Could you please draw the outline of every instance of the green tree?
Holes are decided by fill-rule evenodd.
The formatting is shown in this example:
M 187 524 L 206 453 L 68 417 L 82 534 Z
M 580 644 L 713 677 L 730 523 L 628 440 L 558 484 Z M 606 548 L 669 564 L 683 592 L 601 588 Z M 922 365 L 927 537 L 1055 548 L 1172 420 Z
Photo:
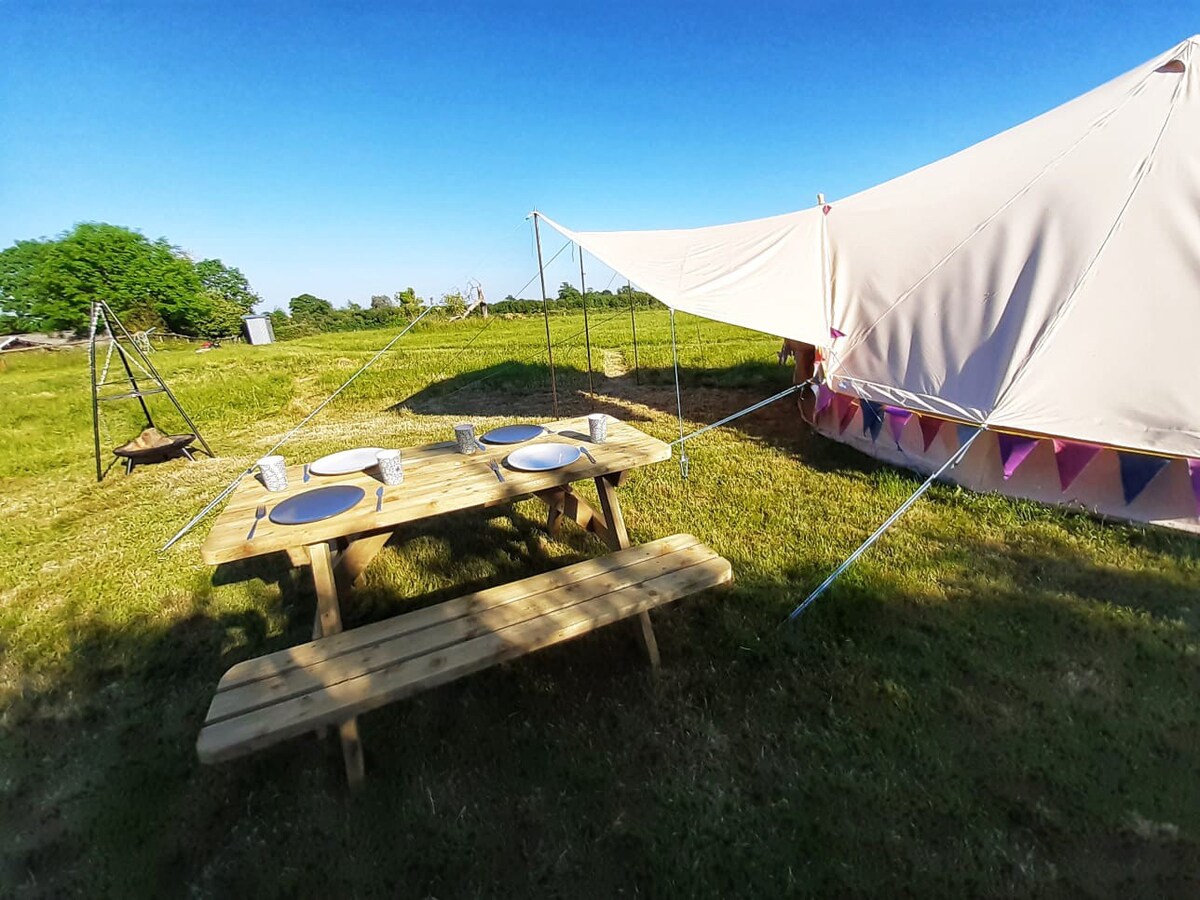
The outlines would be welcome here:
M 441 304 L 445 309 L 446 314 L 451 317 L 462 315 L 466 310 L 466 302 L 461 293 L 456 291 L 449 293 L 443 294 L 441 300 Z
M 210 305 L 191 261 L 163 238 L 153 242 L 134 230 L 103 223 L 81 223 L 55 240 L 19 243 L 5 252 L 3 287 L 5 308 L 41 327 L 81 331 L 87 327 L 92 300 L 103 299 L 132 329 L 162 325 L 185 334 L 197 333 L 197 326 L 210 318 Z
M 261 302 L 261 298 L 252 290 L 246 277 L 238 268 L 225 266 L 220 259 L 206 259 L 195 264 L 195 269 L 204 290 L 211 296 L 219 296 L 228 304 L 240 310 L 242 314 L 252 313 L 254 306 Z
M 415 291 L 411 286 L 404 290 L 396 293 L 394 296 L 395 304 L 401 311 L 405 319 L 410 321 L 420 315 L 424 308 L 424 304 L 420 298 L 416 295 Z
M 580 291 L 567 281 L 561 283 L 558 292 L 557 299 L 564 302 L 567 306 L 581 305 L 582 299 Z
M 372 295 L 370 302 L 370 309 L 388 309 L 393 307 L 392 299 L 387 295 Z
M 36 309 L 36 300 L 41 289 L 39 282 L 51 246 L 48 240 L 23 240 L 0 252 L 0 310 L 4 315 L 0 319 L 0 329 L 5 332 L 34 330 L 40 324 Z
M 319 326 L 331 324 L 334 318 L 334 310 L 332 304 L 328 301 L 310 294 L 306 293 L 292 298 L 289 302 L 289 309 L 293 320 Z

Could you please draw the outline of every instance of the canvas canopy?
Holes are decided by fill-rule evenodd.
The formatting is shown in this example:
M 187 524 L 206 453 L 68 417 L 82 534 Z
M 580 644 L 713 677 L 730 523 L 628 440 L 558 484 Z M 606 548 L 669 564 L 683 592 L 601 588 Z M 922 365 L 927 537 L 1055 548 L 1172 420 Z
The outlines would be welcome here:
M 828 206 L 732 225 L 669 231 L 583 232 L 548 223 L 673 308 L 824 346 L 830 383 L 863 397 L 999 429 L 1054 436 L 1157 454 L 1200 457 L 1200 151 L 1200 38 L 1191 38 L 1120 77 L 1066 104 L 961 152 Z

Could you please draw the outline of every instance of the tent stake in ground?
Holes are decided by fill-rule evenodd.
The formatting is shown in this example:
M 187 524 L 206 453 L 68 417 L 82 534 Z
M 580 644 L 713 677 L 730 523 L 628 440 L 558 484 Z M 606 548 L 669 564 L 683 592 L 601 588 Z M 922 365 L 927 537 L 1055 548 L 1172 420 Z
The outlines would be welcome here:
M 94 446 L 97 481 L 102 481 L 104 474 L 100 444 L 100 403 L 118 400 L 135 399 L 139 402 L 146 421 L 146 428 L 152 429 L 156 426 L 144 397 L 163 392 L 191 430 L 191 435 L 177 435 L 174 440 L 160 447 L 147 447 L 145 452 L 162 454 L 172 449 L 191 458 L 186 445 L 197 439 L 210 457 L 215 455 L 197 427 L 139 344 L 127 330 L 105 301 L 97 300 L 92 303 L 89 337 L 89 364 L 91 385 Z M 114 351 L 118 355 L 125 370 L 128 390 L 117 394 L 102 395 L 102 389 L 118 385 L 125 386 L 125 382 L 108 382 L 109 366 Z M 96 362 L 96 344 L 101 325 L 109 338 L 109 347 L 102 373 L 98 376 Z M 131 359 L 147 378 L 155 384 L 154 388 L 139 385 L 130 363 Z M 132 470 L 135 456 L 127 455 L 127 470 Z M 121 343 L 122 339 L 128 343 L 128 349 Z

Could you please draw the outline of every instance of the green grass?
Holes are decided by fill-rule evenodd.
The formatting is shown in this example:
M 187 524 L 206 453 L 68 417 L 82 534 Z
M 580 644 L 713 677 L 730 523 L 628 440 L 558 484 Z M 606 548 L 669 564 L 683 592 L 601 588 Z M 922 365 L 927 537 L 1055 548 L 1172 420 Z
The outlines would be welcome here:
M 734 562 L 734 590 L 690 599 L 655 615 L 664 668 L 651 678 L 628 628 L 615 627 L 364 716 L 368 790 L 348 796 L 336 742 L 304 738 L 229 764 L 199 767 L 193 745 L 217 679 L 235 661 L 308 639 L 313 589 L 276 557 L 213 570 L 198 559 L 206 522 L 164 556 L 156 550 L 190 516 L 388 339 L 383 333 L 329 335 L 266 348 L 229 346 L 208 354 L 166 350 L 154 358 L 221 457 L 93 479 L 86 358 L 80 353 L 6 355 L 0 367 L 0 895 L 468 895 L 886 895 L 1194 895 L 1200 887 L 1200 553 L 1194 537 L 1113 525 L 1027 503 L 937 486 L 793 628 L 779 624 L 794 605 L 916 486 L 916 479 L 804 431 L 785 402 L 694 442 L 688 482 L 671 462 L 637 472 L 622 492 L 635 541 L 689 530 Z M 551 415 L 540 320 L 498 321 L 460 353 L 480 328 L 476 321 L 414 330 L 284 450 L 295 461 L 366 440 L 399 446 L 444 437 L 464 417 L 485 425 Z M 344 610 L 350 625 L 604 552 L 595 539 L 565 529 L 561 542 L 547 539 L 529 502 L 413 528 L 385 548 Z M 692 428 L 780 389 L 790 376 L 773 365 L 774 340 L 680 316 L 685 414 Z M 666 316 L 638 313 L 641 384 L 634 383 L 628 315 L 594 319 L 597 405 L 667 440 L 676 432 Z M 563 411 L 588 408 L 580 318 L 553 319 Z M 110 406 L 106 447 L 130 437 L 139 424 Z

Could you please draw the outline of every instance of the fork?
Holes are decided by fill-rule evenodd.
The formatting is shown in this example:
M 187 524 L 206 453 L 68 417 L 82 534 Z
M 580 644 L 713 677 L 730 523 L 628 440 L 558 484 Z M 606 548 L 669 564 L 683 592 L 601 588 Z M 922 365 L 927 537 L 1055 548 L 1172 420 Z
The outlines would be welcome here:
M 496 476 L 499 482 L 504 483 L 505 479 L 497 463 L 493 460 L 489 460 L 488 463 L 493 472 Z
M 261 519 L 265 517 L 267 512 L 265 504 L 258 504 L 255 514 L 255 519 L 248 533 L 246 540 L 248 541 L 253 539 L 258 524 Z

